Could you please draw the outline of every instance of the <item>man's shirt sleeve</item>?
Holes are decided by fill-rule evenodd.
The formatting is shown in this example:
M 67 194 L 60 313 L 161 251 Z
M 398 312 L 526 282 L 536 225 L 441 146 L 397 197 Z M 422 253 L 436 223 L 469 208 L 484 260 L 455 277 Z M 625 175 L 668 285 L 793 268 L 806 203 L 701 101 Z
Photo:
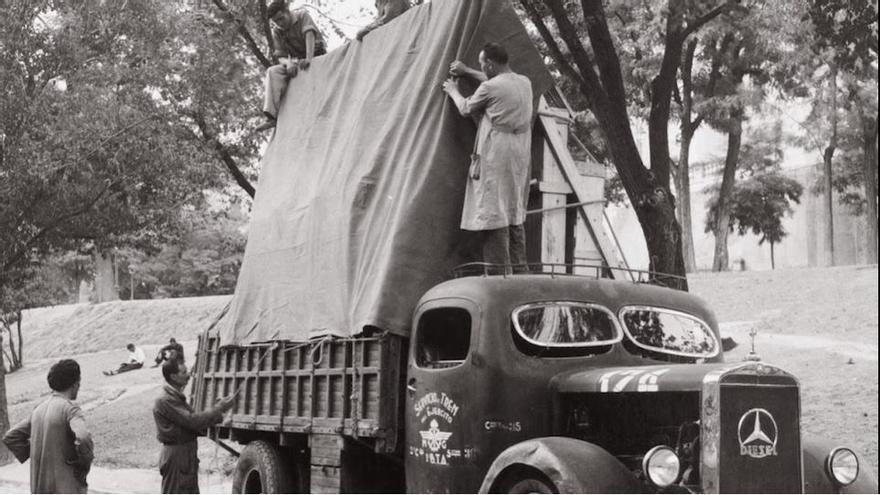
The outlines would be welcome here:
M 8 431 L 3 438 L 3 442 L 16 458 L 19 462 L 23 463 L 29 459 L 30 455 L 30 442 L 31 426 L 30 415 L 26 419 L 20 422 Z
M 302 11 L 299 14 L 299 24 L 301 32 L 304 34 L 310 31 L 315 31 L 316 39 L 320 31 L 317 26 L 311 17 L 308 12 Z
M 221 421 L 222 421 L 222 413 L 214 409 L 199 413 L 192 412 L 182 404 L 177 404 L 168 400 L 159 400 L 156 404 L 156 409 L 157 413 L 164 417 L 170 422 L 184 428 L 194 432 L 198 432 Z
M 484 110 L 491 99 L 491 90 L 489 84 L 489 80 L 480 84 L 476 91 L 469 97 L 465 99 L 461 112 L 465 116 L 473 116 Z

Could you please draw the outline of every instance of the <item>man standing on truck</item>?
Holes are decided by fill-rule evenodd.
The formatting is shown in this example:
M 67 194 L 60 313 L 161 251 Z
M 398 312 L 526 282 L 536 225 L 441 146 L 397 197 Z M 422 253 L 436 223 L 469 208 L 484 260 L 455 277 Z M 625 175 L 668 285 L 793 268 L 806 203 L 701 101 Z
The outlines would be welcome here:
M 376 0 L 376 4 L 377 14 L 375 20 L 371 23 L 357 32 L 356 39 L 360 41 L 371 31 L 389 22 L 409 9 L 410 5 L 407 0 Z
M 75 403 L 81 383 L 81 372 L 77 361 L 65 358 L 52 366 L 46 379 L 53 392 L 48 399 L 37 407 L 28 417 L 8 431 L 2 440 L 20 462 L 30 459 L 30 488 L 32 493 L 86 493 L 88 487 L 86 479 L 93 459 L 93 442 L 82 411 Z
M 326 53 L 325 43 L 322 34 L 308 13 L 303 9 L 290 11 L 285 0 L 273 0 L 267 7 L 267 16 L 272 22 L 272 34 L 275 50 L 273 55 L 279 59 L 279 64 L 269 67 L 266 73 L 263 112 L 268 120 L 256 128 L 257 132 L 275 127 L 279 105 L 290 78 L 295 77 L 300 69 L 308 69 L 312 58 Z
M 500 44 L 487 43 L 479 55 L 480 71 L 471 68 L 459 61 L 451 63 L 450 72 L 453 76 L 468 76 L 482 83 L 470 97 L 465 98 L 458 89 L 455 79 L 449 78 L 443 85 L 443 89 L 452 99 L 462 116 L 481 116 L 467 183 L 461 225 L 462 230 L 479 232 L 484 262 L 502 265 L 526 265 L 524 223 L 525 217 L 529 171 L 533 98 L 531 83 L 527 77 L 510 70 L 508 53 Z
M 197 436 L 201 430 L 221 422 L 224 413 L 234 406 L 234 394 L 219 400 L 214 408 L 201 413 L 196 413 L 187 401 L 183 390 L 189 382 L 190 375 L 186 366 L 180 359 L 170 359 L 163 364 L 162 370 L 166 383 L 161 394 L 154 403 L 153 414 L 157 429 L 157 438 L 162 444 L 159 466 L 162 477 L 161 493 L 199 493 L 198 476 Z

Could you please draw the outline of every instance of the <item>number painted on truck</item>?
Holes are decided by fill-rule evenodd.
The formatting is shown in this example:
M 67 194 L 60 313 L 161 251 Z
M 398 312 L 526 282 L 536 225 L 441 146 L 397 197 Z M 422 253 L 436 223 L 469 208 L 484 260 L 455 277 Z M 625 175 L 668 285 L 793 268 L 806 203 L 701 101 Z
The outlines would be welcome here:
M 670 370 L 670 368 L 664 368 L 662 369 L 649 371 L 636 369 L 628 370 L 619 370 L 606 373 L 601 376 L 599 382 L 600 388 L 600 392 L 625 392 L 630 384 L 633 384 L 629 391 L 646 392 L 655 392 L 659 391 L 659 378 Z

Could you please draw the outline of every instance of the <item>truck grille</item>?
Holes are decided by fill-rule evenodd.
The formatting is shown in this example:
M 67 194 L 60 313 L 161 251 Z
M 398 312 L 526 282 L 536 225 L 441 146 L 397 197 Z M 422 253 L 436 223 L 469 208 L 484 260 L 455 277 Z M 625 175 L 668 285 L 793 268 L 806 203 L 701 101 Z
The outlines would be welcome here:
M 717 383 L 704 390 L 703 433 L 704 437 L 703 464 L 703 484 L 707 492 L 734 493 L 802 493 L 802 472 L 800 430 L 800 407 L 798 383 L 793 377 L 770 365 L 751 364 L 718 377 Z

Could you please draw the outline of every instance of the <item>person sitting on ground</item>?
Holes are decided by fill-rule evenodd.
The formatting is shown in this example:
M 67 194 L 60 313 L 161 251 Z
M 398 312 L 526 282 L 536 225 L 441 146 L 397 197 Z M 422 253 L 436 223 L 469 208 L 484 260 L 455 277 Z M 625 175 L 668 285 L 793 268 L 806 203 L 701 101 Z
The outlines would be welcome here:
M 356 35 L 356 40 L 361 41 L 371 31 L 389 22 L 403 13 L 411 7 L 407 0 L 376 0 L 377 15 L 373 22 L 360 30 Z
M 154 368 L 159 366 L 164 361 L 173 359 L 177 359 L 182 362 L 185 360 L 182 345 L 178 343 L 175 338 L 170 338 L 169 343 L 160 349 L 155 359 L 155 363 L 152 367 Z
M 312 58 L 326 53 L 325 42 L 322 34 L 308 13 L 304 9 L 290 10 L 285 0 L 274 0 L 267 6 L 267 16 L 272 22 L 272 34 L 275 48 L 274 56 L 279 60 L 279 64 L 269 67 L 266 72 L 263 112 L 268 120 L 256 128 L 257 132 L 275 127 L 281 99 L 286 89 L 289 79 L 295 77 L 300 69 L 307 69 Z
M 81 408 L 75 403 L 81 383 L 81 371 L 77 362 L 71 359 L 64 359 L 51 366 L 47 379 L 52 392 L 49 398 L 23 420 L 9 430 L 3 438 L 4 443 L 18 460 L 23 463 L 30 458 L 30 489 L 32 493 L 87 493 L 87 478 L 94 456 L 92 439 Z
M 142 368 L 145 361 L 145 355 L 142 349 L 139 348 L 130 342 L 126 347 L 129 352 L 129 358 L 127 362 L 121 363 L 119 367 L 115 370 L 104 371 L 104 374 L 109 376 Z

